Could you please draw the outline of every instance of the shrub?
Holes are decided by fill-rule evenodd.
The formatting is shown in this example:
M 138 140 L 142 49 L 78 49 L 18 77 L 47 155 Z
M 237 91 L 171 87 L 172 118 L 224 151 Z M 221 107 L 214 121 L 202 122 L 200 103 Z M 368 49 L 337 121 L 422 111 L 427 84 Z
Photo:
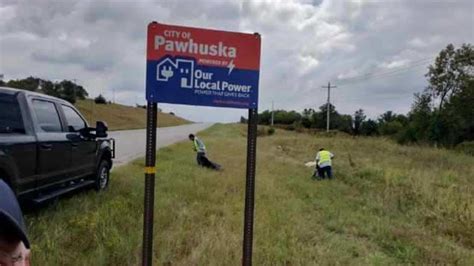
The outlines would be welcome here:
M 399 144 L 406 144 L 415 143 L 418 141 L 417 138 L 416 133 L 417 135 L 416 129 L 410 126 L 409 126 L 405 129 L 404 129 L 396 135 L 396 139 Z
M 267 132 L 269 136 L 270 135 L 273 135 L 275 132 L 275 128 L 271 127 L 270 127 Z
M 457 145 L 456 144 L 455 150 L 469 155 L 474 156 L 474 141 L 466 141 L 461 143 Z
M 274 134 L 275 133 L 275 129 L 271 127 L 265 126 L 258 126 L 257 129 L 257 136 L 260 137 L 269 136 Z
M 95 103 L 98 104 L 107 104 L 107 100 L 106 99 L 103 95 L 99 94 L 99 96 L 97 96 L 94 100 Z
M 397 121 L 392 121 L 390 122 L 384 123 L 380 128 L 380 133 L 383 135 L 394 135 L 402 131 L 403 127 L 404 127 L 401 122 Z

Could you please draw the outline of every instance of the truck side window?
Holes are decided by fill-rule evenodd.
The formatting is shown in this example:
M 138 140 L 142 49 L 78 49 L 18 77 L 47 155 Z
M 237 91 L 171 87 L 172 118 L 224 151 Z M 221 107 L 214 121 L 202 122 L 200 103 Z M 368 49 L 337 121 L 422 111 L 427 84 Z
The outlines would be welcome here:
M 19 104 L 14 95 L 8 95 L 0 94 L 0 133 L 25 133 L 24 126 Z
M 39 100 L 33 99 L 33 108 L 36 114 L 39 125 L 41 129 L 47 132 L 62 132 L 62 128 L 58 112 L 54 103 L 49 101 Z
M 62 105 L 62 106 L 66 120 L 70 132 L 76 132 L 86 127 L 86 123 L 85 122 L 75 110 L 68 106 L 64 105 Z

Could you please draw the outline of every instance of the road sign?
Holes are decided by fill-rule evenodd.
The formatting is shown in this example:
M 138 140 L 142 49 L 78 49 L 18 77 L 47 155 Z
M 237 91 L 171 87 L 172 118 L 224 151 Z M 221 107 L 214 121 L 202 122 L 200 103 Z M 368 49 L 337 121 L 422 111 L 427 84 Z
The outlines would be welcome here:
M 252 109 L 258 107 L 258 88 L 260 61 L 260 35 L 212 30 L 161 24 L 157 23 L 150 23 L 148 27 L 147 51 L 146 90 L 147 101 L 156 102 L 207 106 Z
M 260 56 L 260 35 L 211 30 L 160 24 L 153 22 L 148 25 L 147 54 L 146 93 L 147 101 L 147 132 L 145 172 L 144 216 L 142 265 L 152 265 L 153 253 L 153 228 L 155 179 L 157 102 L 220 107 L 244 108 L 249 110 L 247 142 L 247 165 L 244 216 L 243 249 L 242 264 L 248 266 L 252 264 L 254 205 L 257 138 L 258 104 L 258 91 Z

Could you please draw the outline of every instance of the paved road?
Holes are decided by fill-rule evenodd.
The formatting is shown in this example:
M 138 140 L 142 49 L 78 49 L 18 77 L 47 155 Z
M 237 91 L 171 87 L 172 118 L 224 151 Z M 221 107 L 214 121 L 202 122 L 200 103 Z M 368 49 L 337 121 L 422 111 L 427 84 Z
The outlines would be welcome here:
M 146 133 L 145 129 L 140 129 L 138 130 L 133 130 L 113 131 L 109 132 L 109 136 L 116 139 L 116 158 L 114 161 L 114 166 L 122 165 L 145 155 L 146 138 L 145 137 Z M 188 138 L 189 133 L 195 133 L 210 127 L 213 123 L 197 123 L 195 124 L 184 125 L 172 127 L 158 128 L 157 131 L 157 148 L 159 148 L 170 145 Z

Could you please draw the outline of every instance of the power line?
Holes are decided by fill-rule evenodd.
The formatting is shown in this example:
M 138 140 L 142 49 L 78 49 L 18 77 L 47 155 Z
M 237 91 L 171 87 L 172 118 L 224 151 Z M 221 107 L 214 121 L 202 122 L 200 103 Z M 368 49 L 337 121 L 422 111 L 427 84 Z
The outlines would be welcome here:
M 391 76 L 391 75 L 403 73 L 413 68 L 421 66 L 425 66 L 431 59 L 432 58 L 428 59 L 425 59 L 416 61 L 414 64 L 388 71 L 374 72 L 368 73 L 353 77 L 339 80 L 342 84 L 353 82 L 364 81 L 370 79 L 374 79 L 382 77 Z
M 398 68 L 390 71 L 374 72 L 368 73 L 353 77 L 344 79 L 340 79 L 340 84 L 345 84 L 354 82 L 358 82 L 365 81 L 371 79 L 384 78 L 394 76 L 405 73 L 413 68 L 424 66 L 430 61 L 435 60 L 435 58 L 430 57 L 432 58 L 426 58 L 414 61 L 412 64 L 407 66 Z M 468 56 L 464 57 L 457 57 L 459 58 L 461 62 L 466 61 L 473 60 L 473 58 Z
M 274 124 L 274 102 L 272 99 L 272 103 L 271 116 L 271 125 L 273 128 Z

